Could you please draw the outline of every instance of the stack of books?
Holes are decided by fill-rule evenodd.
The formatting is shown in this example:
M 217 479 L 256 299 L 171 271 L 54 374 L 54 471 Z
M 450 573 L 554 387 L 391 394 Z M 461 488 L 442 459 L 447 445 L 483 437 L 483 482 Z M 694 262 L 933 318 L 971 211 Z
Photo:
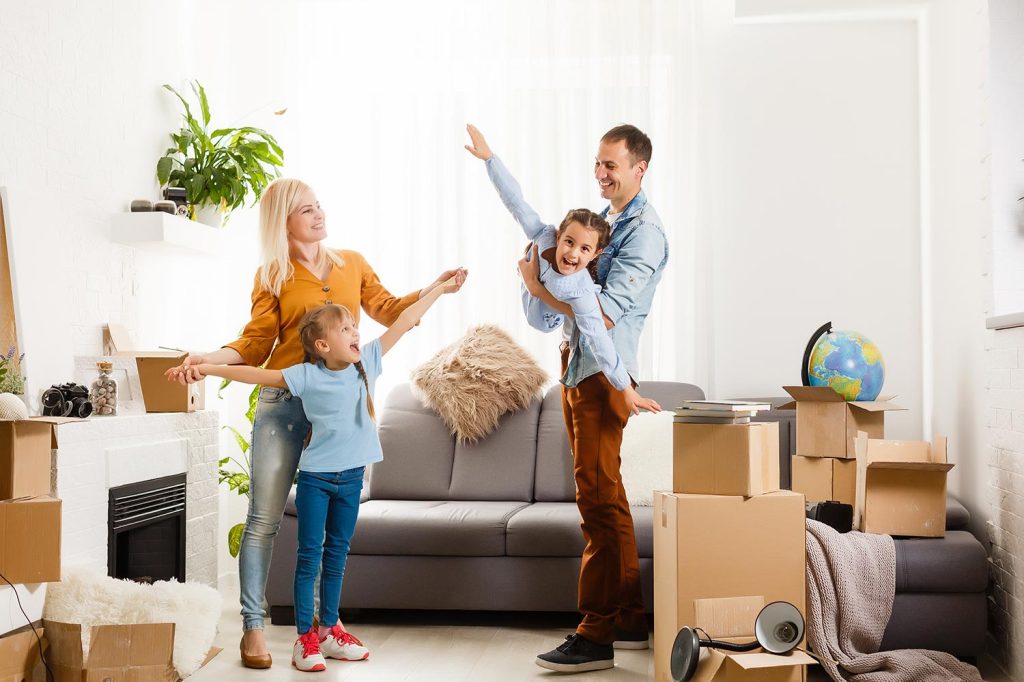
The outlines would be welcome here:
M 771 404 L 743 401 L 721 400 L 687 400 L 675 409 L 674 423 L 728 424 L 743 424 L 750 423 L 750 419 L 759 411 L 768 411 L 772 409 Z

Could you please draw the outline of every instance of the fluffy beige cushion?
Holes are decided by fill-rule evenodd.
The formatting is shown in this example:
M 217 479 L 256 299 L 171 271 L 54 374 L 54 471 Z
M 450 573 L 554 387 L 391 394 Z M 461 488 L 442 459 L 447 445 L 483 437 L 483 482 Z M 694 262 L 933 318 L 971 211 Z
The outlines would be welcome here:
M 412 382 L 424 404 L 437 413 L 460 442 L 474 442 L 488 435 L 498 424 L 500 417 L 506 413 L 523 409 L 534 399 L 539 397 L 548 377 L 531 356 L 500 328 L 493 325 L 482 325 L 472 329 L 461 339 L 438 352 L 435 356 L 412 372 Z

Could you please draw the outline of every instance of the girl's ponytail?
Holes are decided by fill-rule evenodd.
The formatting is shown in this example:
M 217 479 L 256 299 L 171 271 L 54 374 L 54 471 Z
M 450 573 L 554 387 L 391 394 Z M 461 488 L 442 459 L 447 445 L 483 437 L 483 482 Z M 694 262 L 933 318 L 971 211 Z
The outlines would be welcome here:
M 375 421 L 375 412 L 367 376 L 361 361 L 354 363 L 359 375 L 363 382 L 367 393 L 367 402 L 368 412 L 371 420 Z

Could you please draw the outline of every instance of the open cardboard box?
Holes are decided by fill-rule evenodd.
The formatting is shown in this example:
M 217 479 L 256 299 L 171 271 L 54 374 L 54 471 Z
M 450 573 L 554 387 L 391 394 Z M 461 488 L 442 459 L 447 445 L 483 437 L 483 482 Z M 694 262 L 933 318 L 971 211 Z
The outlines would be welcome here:
M 779 453 L 779 426 L 777 422 L 757 422 L 744 424 L 673 423 L 673 491 L 685 493 L 752 496 L 780 490 Z
M 58 448 L 58 431 L 56 427 L 64 423 L 82 421 L 78 418 L 37 416 L 28 419 L 0 421 L 0 500 L 4 500 L 49 495 L 51 491 L 52 450 Z
M 45 631 L 41 628 L 33 628 L 26 625 L 22 630 L 0 636 L 0 682 L 22 682 L 33 679 L 33 670 L 39 662 L 40 640 L 45 653 L 47 642 L 43 637 Z
M 30 584 L 59 581 L 61 572 L 61 500 L 45 496 L 0 501 L 0 572 L 13 584 Z
M 655 603 L 655 675 L 657 682 L 671 682 L 669 660 L 673 639 L 683 626 L 707 626 L 697 618 L 698 602 L 747 595 L 761 595 L 765 603 L 782 600 L 793 604 L 805 613 L 805 511 L 803 495 L 785 490 L 752 497 L 687 494 L 659 491 L 654 494 L 654 563 Z M 753 627 L 754 612 L 747 627 Z
M 88 651 L 83 651 L 82 625 L 46 620 L 44 626 L 50 645 L 49 661 L 54 673 L 54 682 L 86 682 L 111 680 L 115 682 L 178 682 L 180 678 L 173 665 L 173 650 L 175 625 L 171 623 L 92 626 Z M 213 646 L 208 653 L 201 667 L 205 665 L 222 650 Z
M 131 356 L 135 358 L 145 405 L 147 412 L 189 412 L 205 409 L 205 394 L 203 381 L 185 385 L 168 381 L 164 375 L 167 369 L 181 364 L 188 354 L 180 351 L 143 351 L 138 349 L 124 325 L 108 324 L 107 331 L 107 343 L 109 352 L 114 355 Z
M 808 502 L 835 501 L 851 505 L 855 504 L 857 484 L 857 464 L 855 459 L 793 456 L 792 461 L 792 490 L 803 494 Z
M 907 409 L 891 403 L 892 396 L 880 397 L 874 401 L 848 401 L 829 387 L 783 386 L 784 390 L 795 400 L 780 406 L 776 409 L 796 409 L 796 455 L 810 457 L 855 458 L 853 442 L 858 431 L 863 431 L 873 438 L 884 438 L 884 420 L 886 412 Z
M 947 463 L 947 438 L 937 435 L 933 442 L 872 439 L 862 431 L 856 438 L 857 468 L 857 494 L 854 523 L 863 532 L 916 537 L 944 537 L 946 521 L 946 492 L 948 471 L 955 465 Z

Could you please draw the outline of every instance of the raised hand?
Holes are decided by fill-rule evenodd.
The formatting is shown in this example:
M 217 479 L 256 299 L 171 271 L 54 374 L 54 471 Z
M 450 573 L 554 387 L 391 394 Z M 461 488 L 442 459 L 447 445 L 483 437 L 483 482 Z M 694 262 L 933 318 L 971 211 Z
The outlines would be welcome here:
M 458 290 L 465 282 L 468 275 L 468 270 L 464 268 L 460 267 L 459 268 L 447 270 L 443 272 L 428 286 L 421 289 L 419 297 L 426 296 L 430 291 L 439 286 L 449 284 L 454 279 L 455 289 L 450 291 L 446 289 L 443 293 L 453 293 Z
M 466 128 L 471 140 L 471 145 L 464 145 L 465 149 L 471 153 L 476 158 L 486 161 L 491 158 L 493 154 L 484 137 L 476 127 L 471 124 L 467 124 Z

